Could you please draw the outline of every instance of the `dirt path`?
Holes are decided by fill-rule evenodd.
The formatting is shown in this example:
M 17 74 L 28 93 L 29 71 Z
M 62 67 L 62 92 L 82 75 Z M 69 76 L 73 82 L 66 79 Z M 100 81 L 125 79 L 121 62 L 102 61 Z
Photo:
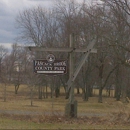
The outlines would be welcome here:
M 4 114 L 17 115 L 35 115 L 33 116 L 38 115 L 58 115 L 62 116 L 65 114 L 63 112 L 51 111 L 36 112 L 28 111 L 13 110 L 0 110 L 0 114 Z M 86 112 L 88 113 L 78 113 L 78 116 L 81 117 L 85 116 L 92 117 L 103 117 L 107 115 L 106 113 L 92 113 Z

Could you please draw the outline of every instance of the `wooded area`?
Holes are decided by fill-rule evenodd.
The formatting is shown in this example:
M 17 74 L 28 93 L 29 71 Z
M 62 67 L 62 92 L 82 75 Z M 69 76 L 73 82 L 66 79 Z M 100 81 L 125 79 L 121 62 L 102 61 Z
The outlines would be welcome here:
M 90 54 L 89 58 L 86 61 L 79 74 L 74 84 L 78 94 L 81 87 L 82 91 L 82 97 L 84 101 L 88 101 L 90 96 L 93 96 L 93 89 L 95 88 L 99 89 L 98 100 L 99 104 L 103 101 L 102 97 L 102 93 L 103 89 L 106 89 L 108 93 L 108 96 L 110 96 L 110 90 L 114 89 L 115 91 L 114 96 L 118 102 L 122 97 L 126 98 L 130 98 L 130 36 L 130 4 L 128 0 L 102 0 L 99 2 L 94 2 L 90 3 L 84 2 L 80 4 L 73 0 L 58 0 L 54 2 L 54 7 L 49 9 L 45 9 L 41 7 L 37 7 L 24 10 L 19 13 L 16 19 L 17 27 L 20 33 L 17 39 L 23 43 L 23 41 L 27 45 L 34 45 L 38 47 L 42 47 L 47 48 L 51 47 L 60 48 L 65 47 L 69 47 L 69 38 L 70 34 L 75 33 L 75 48 L 86 48 L 90 42 L 94 39 L 96 43 L 94 48 L 98 49 L 97 50 L 97 54 Z M 4 84 L 5 88 L 4 90 L 5 94 L 4 102 L 6 99 L 6 86 L 10 84 L 14 84 L 15 94 L 17 94 L 20 84 L 26 84 L 29 88 L 33 99 L 33 91 L 35 87 L 39 90 L 38 99 L 47 98 L 47 88 L 50 87 L 52 91 L 51 92 L 55 91 L 55 95 L 56 97 L 60 96 L 60 87 L 63 86 L 66 95 L 66 83 L 68 79 L 69 75 L 69 69 L 67 74 L 54 77 L 49 77 L 44 75 L 40 75 L 34 74 L 33 69 L 33 59 L 45 59 L 46 55 L 51 52 L 31 52 L 26 48 L 22 47 L 15 43 L 12 47 L 11 53 L 8 53 L 8 50 L 4 47 L 0 45 L 0 82 Z M 69 53 L 57 52 L 52 52 L 56 57 L 58 59 L 68 59 Z M 82 53 L 75 53 L 75 63 L 74 70 L 76 67 L 81 57 Z

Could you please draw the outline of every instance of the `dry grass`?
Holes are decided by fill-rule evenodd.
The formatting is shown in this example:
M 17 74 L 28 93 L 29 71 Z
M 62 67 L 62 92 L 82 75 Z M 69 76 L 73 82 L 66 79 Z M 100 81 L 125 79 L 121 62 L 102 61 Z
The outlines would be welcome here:
M 39 128 L 46 129 L 79 129 L 104 129 L 130 129 L 130 115 L 126 115 L 125 113 L 113 113 L 113 117 L 112 115 L 108 117 L 86 117 L 70 118 L 62 117 L 64 116 L 54 115 L 49 116 L 43 115 L 34 116 L 32 115 L 11 115 L 0 115 L 2 116 L 2 120 L 0 117 L 0 128 L 4 128 L 8 129 L 12 128 L 13 130 L 14 128 L 21 129 L 41 129 Z
M 33 100 L 33 107 L 31 107 L 30 92 L 29 88 L 25 85 L 21 85 L 17 94 L 14 93 L 14 86 L 7 86 L 6 91 L 6 102 L 4 102 L 4 85 L 3 85 L 1 86 L 0 87 L 0 110 L 13 110 L 32 111 L 36 111 L 41 112 L 48 111 L 52 111 L 52 110 L 61 112 L 60 111 L 64 112 L 65 106 L 67 102 L 68 104 L 68 100 L 66 100 L 64 95 L 62 95 L 58 98 L 54 98 L 56 97 L 54 95 L 52 99 L 49 93 L 48 98 L 44 99 L 38 99 L 38 92 L 36 88 L 35 90 Z M 125 108 L 125 110 L 129 110 L 130 107 L 129 104 L 125 104 L 119 101 L 118 103 L 114 98 L 103 97 L 103 103 L 98 103 L 98 98 L 96 97 L 90 97 L 88 102 L 83 101 L 82 96 L 77 94 L 76 93 L 75 98 L 78 102 L 78 112 L 96 112 L 103 113 L 101 112 L 107 113 L 115 111 L 121 111 L 119 110 Z M 48 87 L 48 91 L 50 92 L 50 90 Z M 65 90 L 61 89 L 62 92 Z M 97 94 L 96 90 L 95 91 Z
M 4 123 L 8 122 L 12 127 L 13 128 L 18 128 L 20 127 L 15 127 L 16 124 L 21 124 L 20 130 L 22 128 L 26 129 L 27 127 L 28 129 L 37 128 L 35 129 L 44 128 L 52 129 L 59 128 L 70 128 L 70 127 L 74 129 L 97 128 L 118 128 L 118 126 L 120 126 L 119 128 L 130 128 L 129 126 L 130 120 L 130 104 L 126 104 L 119 101 L 118 102 L 113 98 L 103 97 L 103 103 L 98 103 L 98 98 L 96 97 L 90 97 L 88 102 L 83 101 L 81 95 L 75 95 L 75 98 L 78 102 L 78 118 L 74 119 L 65 118 L 63 115 L 64 113 L 66 103 L 68 103 L 68 100 L 66 100 L 64 95 L 62 95 L 58 98 L 53 97 L 52 99 L 49 94 L 47 99 L 38 99 L 38 93 L 36 89 L 35 89 L 33 101 L 33 106 L 31 106 L 30 95 L 30 91 L 28 87 L 24 85 L 21 85 L 19 89 L 18 94 L 14 94 L 14 86 L 7 86 L 6 91 L 6 102 L 3 101 L 4 97 L 4 85 L 0 85 L 0 108 L 1 116 L 0 120 L 1 126 L 0 124 L 0 129 L 11 128 L 9 127 L 4 127 Z M 10 124 L 15 124 L 14 126 Z M 28 127 L 29 122 L 30 126 Z M 95 89 L 95 93 L 97 93 L 96 91 Z

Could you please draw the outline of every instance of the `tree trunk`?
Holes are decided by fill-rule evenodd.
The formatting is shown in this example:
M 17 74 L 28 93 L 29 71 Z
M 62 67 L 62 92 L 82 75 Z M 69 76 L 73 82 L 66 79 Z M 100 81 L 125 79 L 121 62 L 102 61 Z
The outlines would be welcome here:
M 18 84 L 16 85 L 15 86 L 15 94 L 19 93 L 18 92 L 19 86 Z
M 53 96 L 53 89 L 51 85 L 51 99 Z
M 117 101 L 121 100 L 120 99 L 121 93 L 121 87 L 120 84 L 121 86 L 119 77 L 120 76 L 119 73 L 119 65 L 118 65 L 116 73 L 116 85 L 115 96 Z
M 92 97 L 93 96 L 93 92 L 92 94 L 93 91 L 93 88 L 91 86 L 89 89 L 89 97 Z
M 6 83 L 4 86 L 4 102 L 6 102 Z
M 111 94 L 111 88 L 109 87 L 108 94 L 109 98 Z
M 41 86 L 39 86 L 39 99 L 42 99 L 43 93 L 43 87 Z
M 69 98 L 71 87 L 67 92 L 66 90 L 66 94 L 65 99 L 68 99 Z
M 48 93 L 47 84 L 46 87 L 46 98 L 48 98 Z
M 63 81 L 61 77 L 60 76 L 60 80 L 64 88 L 66 94 L 66 85 L 64 81 Z
M 59 97 L 60 93 L 60 89 L 57 87 L 55 90 L 55 96 L 56 98 Z
M 121 93 L 121 88 L 118 84 L 117 88 L 117 92 L 116 99 L 118 101 L 120 101 Z
M 59 97 L 60 93 L 60 78 L 56 78 L 58 79 L 55 79 L 55 96 L 56 98 Z
M 100 87 L 99 90 L 99 95 L 98 102 L 101 103 L 102 103 L 102 87 Z
M 43 89 L 43 93 L 42 91 L 43 95 L 44 100 L 45 98 L 45 86 Z
M 77 87 L 77 94 L 80 94 L 79 87 Z
M 31 101 L 31 106 L 33 106 L 33 88 L 31 88 L 31 97 L 30 95 Z
M 89 95 L 88 86 L 85 85 L 84 89 L 83 87 L 83 99 L 84 101 L 88 101 L 89 97 Z
M 103 83 L 103 73 L 104 65 L 101 61 L 101 66 L 99 68 L 99 92 L 98 103 L 102 103 L 102 97 Z

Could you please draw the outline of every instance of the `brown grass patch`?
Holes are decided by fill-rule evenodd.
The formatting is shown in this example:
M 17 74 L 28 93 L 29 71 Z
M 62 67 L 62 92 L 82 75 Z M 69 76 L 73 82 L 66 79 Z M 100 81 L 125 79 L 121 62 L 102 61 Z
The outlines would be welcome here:
M 14 120 L 27 121 L 27 122 L 42 123 L 57 123 L 74 124 L 86 124 L 91 125 L 89 124 L 96 125 L 103 125 L 101 124 L 108 125 L 126 125 L 130 126 L 130 114 L 121 112 L 122 113 L 113 113 L 110 115 L 108 115 L 104 117 L 87 117 L 87 116 L 75 118 L 67 118 L 63 116 L 59 115 L 50 115 L 52 116 L 44 115 L 35 115 L 37 116 L 31 115 L 18 115 L 2 114 L 1 117 L 2 117 Z

